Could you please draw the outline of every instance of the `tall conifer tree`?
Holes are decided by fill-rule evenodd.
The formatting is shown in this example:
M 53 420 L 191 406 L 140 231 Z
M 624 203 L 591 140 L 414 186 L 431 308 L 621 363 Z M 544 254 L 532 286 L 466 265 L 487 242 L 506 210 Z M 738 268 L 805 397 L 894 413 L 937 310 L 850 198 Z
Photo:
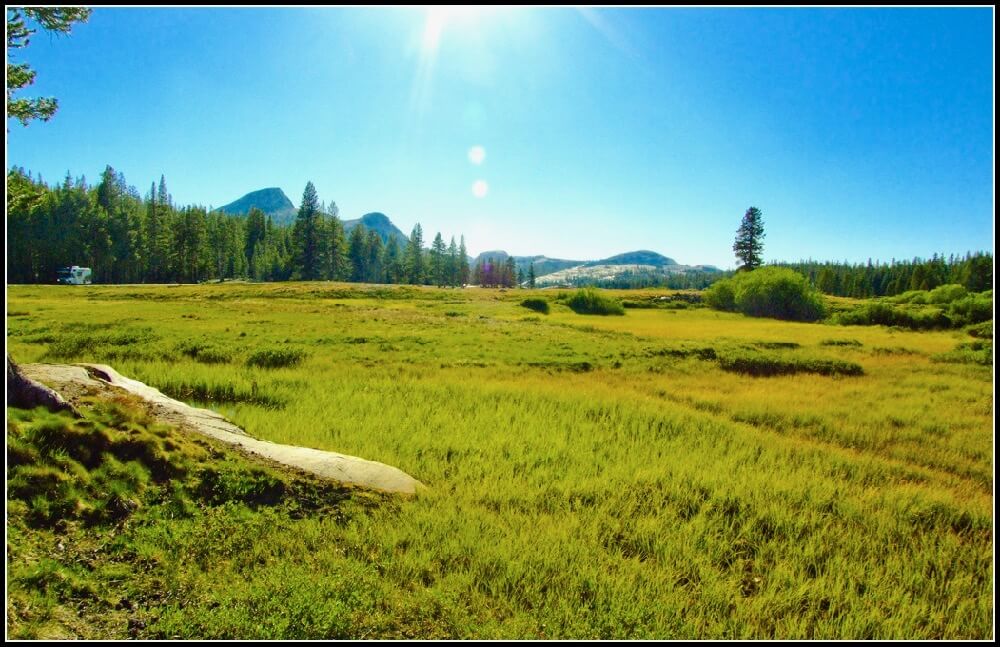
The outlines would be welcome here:
M 741 263 L 740 270 L 753 270 L 762 264 L 761 254 L 763 247 L 763 240 L 765 236 L 763 226 L 762 213 L 758 208 L 751 206 L 746 212 L 737 233 L 737 237 L 733 246 L 733 251 Z
M 317 194 L 313 184 L 310 180 L 305 188 L 293 231 L 293 240 L 295 273 L 301 280 L 315 280 L 321 278 L 324 255 L 323 245 L 324 241 L 323 221 Z

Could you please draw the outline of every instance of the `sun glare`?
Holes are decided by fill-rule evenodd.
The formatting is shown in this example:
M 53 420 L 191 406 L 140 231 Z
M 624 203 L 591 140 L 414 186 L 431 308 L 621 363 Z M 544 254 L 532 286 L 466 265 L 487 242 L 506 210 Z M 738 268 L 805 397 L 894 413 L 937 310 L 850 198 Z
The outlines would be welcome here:
M 426 16 L 422 43 L 424 51 L 436 51 L 440 44 L 442 35 L 448 25 L 469 26 L 478 22 L 481 17 L 495 9 L 490 7 L 470 6 L 433 6 L 425 8 Z

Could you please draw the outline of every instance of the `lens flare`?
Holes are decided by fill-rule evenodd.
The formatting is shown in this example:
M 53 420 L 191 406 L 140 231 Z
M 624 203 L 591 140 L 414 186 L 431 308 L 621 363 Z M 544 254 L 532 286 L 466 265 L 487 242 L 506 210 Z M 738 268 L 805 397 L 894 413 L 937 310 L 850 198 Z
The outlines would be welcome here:
M 486 153 L 484 147 L 477 145 L 470 148 L 468 152 L 468 158 L 471 163 L 475 165 L 481 165 L 485 159 Z
M 472 188 L 472 192 L 475 197 L 480 199 L 485 197 L 489 191 L 489 187 L 486 181 L 482 180 L 478 180 L 473 183 Z

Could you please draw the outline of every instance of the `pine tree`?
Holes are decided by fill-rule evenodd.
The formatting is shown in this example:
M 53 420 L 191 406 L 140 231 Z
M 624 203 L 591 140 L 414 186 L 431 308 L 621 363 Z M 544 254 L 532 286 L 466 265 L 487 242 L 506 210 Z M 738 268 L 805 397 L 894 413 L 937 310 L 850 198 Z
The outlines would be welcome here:
M 396 236 L 390 236 L 384 248 L 382 265 L 386 283 L 401 283 L 404 275 L 403 265 L 400 256 L 399 242 Z
M 450 286 L 455 286 L 459 285 L 460 279 L 459 252 L 453 235 L 448 248 L 446 270 L 447 278 L 446 283 Z
M 294 266 L 294 274 L 302 280 L 314 280 L 322 278 L 323 270 L 325 234 L 318 198 L 314 185 L 309 181 L 306 186 L 293 230 Z
M 167 208 L 168 200 L 165 182 L 161 175 L 160 189 L 163 194 L 162 199 L 158 193 L 155 182 L 151 186 L 147 208 L 144 237 L 146 267 L 144 279 L 156 283 L 166 280 L 169 239 L 169 225 Z
M 501 283 L 505 287 L 514 287 L 516 279 L 516 265 L 513 257 L 508 255 L 506 262 L 504 263 Z
M 378 283 L 382 281 L 382 268 L 381 263 L 383 251 L 383 244 L 381 236 L 374 230 L 369 230 L 366 238 L 365 249 L 366 260 L 365 281 L 371 283 Z
M 365 280 L 367 272 L 366 227 L 358 222 L 351 231 L 348 246 L 348 256 L 350 264 L 350 280 L 354 282 L 361 282 Z
M 473 283 L 481 287 L 485 287 L 485 261 L 481 259 L 476 262 L 476 264 L 472 274 Z
M 88 8 L 62 7 L 12 7 L 7 10 L 6 30 L 7 34 L 7 116 L 17 118 L 25 127 L 33 119 L 49 120 L 58 108 L 58 102 L 54 97 L 31 99 L 13 97 L 16 92 L 32 84 L 37 73 L 26 63 L 13 63 L 13 50 L 28 47 L 31 35 L 37 31 L 28 27 L 24 19 L 30 19 L 48 32 L 69 33 L 75 21 L 87 22 L 92 10 Z
M 433 240 L 430 252 L 430 277 L 433 284 L 440 287 L 444 285 L 445 279 L 445 245 L 440 232 L 438 232 Z
M 764 230 L 761 210 L 751 206 L 744 215 L 741 225 L 737 231 L 737 236 L 733 248 L 735 255 L 741 262 L 740 270 L 753 270 L 762 264 L 761 254 L 763 247 Z
M 345 236 L 343 224 L 338 215 L 337 206 L 333 204 L 330 210 L 329 230 L 328 235 L 328 271 L 327 275 L 330 280 L 339 281 L 347 280 L 350 275 L 350 262 L 348 256 L 348 244 Z
M 528 281 L 528 288 L 535 289 L 536 276 L 533 264 L 533 262 L 529 264 Z
M 249 212 L 246 219 L 246 229 L 244 247 L 244 253 L 250 276 L 255 276 L 255 254 L 264 239 L 266 223 L 265 214 L 261 210 L 256 207 L 252 207 Z
M 460 239 L 459 254 L 459 285 L 465 285 L 469 283 L 470 275 L 470 270 L 468 262 L 468 254 L 464 238 L 463 234 Z
M 409 284 L 423 284 L 424 276 L 423 249 L 423 241 L 421 224 L 417 223 L 412 232 L 407 246 L 406 255 L 406 270 Z

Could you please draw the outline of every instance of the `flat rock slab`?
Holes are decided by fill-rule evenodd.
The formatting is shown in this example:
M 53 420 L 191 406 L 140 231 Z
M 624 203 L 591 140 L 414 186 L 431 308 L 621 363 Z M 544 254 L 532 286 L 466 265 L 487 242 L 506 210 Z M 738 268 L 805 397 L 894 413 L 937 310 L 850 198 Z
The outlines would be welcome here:
M 121 375 L 109 366 L 98 364 L 61 365 L 43 364 L 26 364 L 20 366 L 25 375 L 52 388 L 68 400 L 73 401 L 83 395 L 99 394 L 113 388 L 121 389 L 140 397 L 150 405 L 152 415 L 159 421 L 199 433 L 284 465 L 295 468 L 342 483 L 392 493 L 413 494 L 426 486 L 397 468 L 380 463 L 334 452 L 274 443 L 253 438 L 241 429 L 216 412 L 191 406 L 166 396 L 156 389 L 136 380 Z

